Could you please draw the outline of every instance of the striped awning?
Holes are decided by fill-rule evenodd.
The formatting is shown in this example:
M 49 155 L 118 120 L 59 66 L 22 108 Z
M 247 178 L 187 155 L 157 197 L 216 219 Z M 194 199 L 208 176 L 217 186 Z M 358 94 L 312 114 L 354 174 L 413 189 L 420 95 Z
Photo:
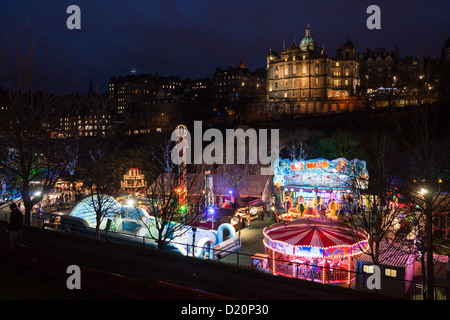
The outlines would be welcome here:
M 381 265 L 385 265 L 399 267 L 404 267 L 413 263 L 417 257 L 418 253 L 414 248 L 397 243 L 390 242 L 386 241 L 381 241 L 379 248 L 379 255 L 378 260 Z M 368 253 L 371 251 L 368 247 L 365 253 L 360 255 L 357 260 L 365 262 L 373 263 L 372 255 Z
M 284 228 L 281 230 L 275 230 L 267 234 L 271 239 L 284 242 L 294 246 L 307 246 L 323 248 L 333 247 L 341 245 L 352 245 L 364 239 L 359 234 L 355 234 L 342 230 L 321 226 L 307 225 L 305 226 L 299 226 Z M 355 236 L 359 237 L 355 242 Z
M 320 219 L 303 219 L 286 224 L 277 224 L 270 227 L 265 230 L 265 236 L 269 238 L 272 242 L 277 241 L 295 247 L 307 247 L 326 248 L 342 246 L 351 246 L 367 239 L 361 232 L 358 232 L 346 225 L 335 221 Z

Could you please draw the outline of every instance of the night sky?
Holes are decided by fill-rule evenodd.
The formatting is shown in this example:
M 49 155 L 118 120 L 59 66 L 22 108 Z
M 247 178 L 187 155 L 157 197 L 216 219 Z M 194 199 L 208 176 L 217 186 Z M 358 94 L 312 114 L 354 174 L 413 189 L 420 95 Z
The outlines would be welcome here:
M 319 46 L 324 45 L 326 54 L 336 55 L 336 51 L 349 37 L 355 44 L 359 53 L 366 48 L 374 49 L 382 47 L 392 50 L 395 45 L 399 47 L 400 55 L 436 57 L 440 55 L 446 33 L 450 33 L 450 0 L 397 0 L 393 1 L 339 0 L 330 1 L 324 0 L 311 1 L 263 0 L 131 0 L 127 1 L 57 0 L 34 1 L 4 0 L 0 2 L 1 29 L 11 35 L 20 30 L 30 30 L 52 62 L 49 68 L 65 70 L 65 74 L 77 79 L 76 91 L 86 94 L 91 78 L 95 91 L 106 91 L 110 77 L 129 74 L 133 66 L 141 73 L 158 73 L 162 75 L 178 75 L 182 78 L 212 77 L 217 67 L 225 68 L 238 64 L 242 56 L 251 70 L 265 66 L 269 48 L 281 52 L 284 40 L 288 48 L 296 39 L 297 45 L 305 34 L 306 25 L 311 24 L 311 35 Z M 367 15 L 366 10 L 371 3 L 381 7 L 381 30 L 369 30 L 366 26 Z M 81 10 L 81 30 L 70 30 L 66 29 L 67 6 L 77 4 Z

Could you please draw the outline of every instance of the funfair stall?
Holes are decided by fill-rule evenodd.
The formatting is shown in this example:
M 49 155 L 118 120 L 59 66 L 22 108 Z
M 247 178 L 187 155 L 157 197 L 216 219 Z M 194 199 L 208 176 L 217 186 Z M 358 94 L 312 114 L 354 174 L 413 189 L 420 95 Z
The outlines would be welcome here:
M 367 188 L 368 178 L 368 174 L 365 162 L 357 159 L 350 161 L 343 158 L 330 161 L 323 159 L 292 161 L 288 159 L 277 159 L 274 164 L 274 182 L 277 204 L 282 205 L 285 211 L 279 218 L 284 221 L 288 221 L 304 217 L 318 217 L 336 219 L 338 211 L 346 209 L 350 211 L 356 204 L 357 192 Z
M 286 223 L 278 223 L 264 229 L 264 243 L 270 272 L 274 274 L 323 282 L 350 284 L 354 268 L 353 256 L 360 254 L 367 243 L 368 238 L 362 230 L 354 229 L 343 223 L 333 220 L 317 218 L 306 218 Z

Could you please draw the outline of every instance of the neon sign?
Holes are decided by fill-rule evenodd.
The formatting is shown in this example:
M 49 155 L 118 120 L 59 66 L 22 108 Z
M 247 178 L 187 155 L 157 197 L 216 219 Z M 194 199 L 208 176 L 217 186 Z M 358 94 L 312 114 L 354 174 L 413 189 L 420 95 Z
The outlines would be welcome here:
M 324 168 L 328 168 L 328 161 L 319 161 L 317 162 L 307 162 L 306 167 L 308 169 Z
M 319 159 L 304 161 L 292 161 L 288 159 L 277 159 L 274 164 L 274 181 L 277 186 L 306 186 L 329 187 L 347 187 L 352 185 L 356 185 L 361 189 L 366 189 L 368 184 L 368 173 L 365 161 L 355 159 L 350 161 L 343 158 L 333 160 Z

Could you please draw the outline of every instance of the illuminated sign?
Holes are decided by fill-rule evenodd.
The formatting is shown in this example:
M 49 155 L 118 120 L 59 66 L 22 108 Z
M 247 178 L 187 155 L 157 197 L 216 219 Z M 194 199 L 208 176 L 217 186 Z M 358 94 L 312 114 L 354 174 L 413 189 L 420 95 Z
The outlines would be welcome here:
M 291 166 L 291 170 L 303 170 L 304 168 L 304 163 L 302 162 L 298 162 L 300 163 L 292 163 Z
M 288 159 L 277 159 L 274 164 L 274 181 L 276 186 L 300 186 L 335 187 L 340 187 L 357 186 L 361 189 L 366 189 L 368 184 L 368 173 L 365 162 L 357 159 L 351 161 L 342 158 L 334 160 L 318 159 L 304 161 L 292 161 Z
M 317 162 L 308 162 L 306 166 L 308 170 L 309 169 L 326 168 L 328 168 L 328 161 L 321 161 Z
M 323 257 L 324 250 L 322 248 L 305 246 L 297 246 L 299 247 L 295 247 L 295 255 L 299 257 Z
M 307 169 L 308 170 L 310 169 L 327 168 L 329 167 L 329 162 L 327 161 L 319 161 L 315 162 L 309 161 L 307 162 L 306 163 L 306 168 L 304 162 L 296 162 L 291 164 L 291 170 L 295 171 L 296 170 L 303 170 Z

